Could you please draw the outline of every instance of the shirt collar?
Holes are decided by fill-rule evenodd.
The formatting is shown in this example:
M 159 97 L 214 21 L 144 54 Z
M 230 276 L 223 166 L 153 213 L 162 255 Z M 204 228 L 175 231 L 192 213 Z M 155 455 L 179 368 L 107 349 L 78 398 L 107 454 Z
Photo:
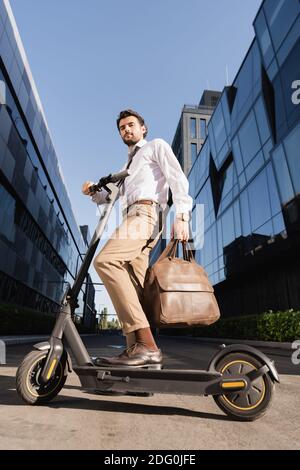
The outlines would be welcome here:
M 130 148 L 130 150 L 128 150 L 128 155 L 131 155 L 136 148 L 136 147 L 140 148 L 144 146 L 147 142 L 145 139 L 141 139 L 140 141 L 136 143 L 133 147 Z

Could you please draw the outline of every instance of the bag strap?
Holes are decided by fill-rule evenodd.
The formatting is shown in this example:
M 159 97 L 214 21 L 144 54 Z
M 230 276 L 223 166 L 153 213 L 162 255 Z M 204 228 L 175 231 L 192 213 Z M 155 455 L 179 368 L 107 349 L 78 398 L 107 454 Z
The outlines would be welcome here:
M 175 257 L 174 256 L 179 240 L 171 240 L 166 247 L 156 262 L 160 261 L 164 259 L 169 256 Z
M 182 242 L 183 252 L 183 256 L 184 260 L 189 261 L 195 261 L 195 260 L 192 249 L 191 248 L 188 242 Z
M 169 257 L 174 258 L 175 256 L 178 245 L 180 242 L 178 239 L 174 239 L 169 242 L 169 243 L 164 250 L 156 262 L 161 261 L 167 257 Z M 181 242 L 182 243 L 183 253 L 183 259 L 186 261 L 194 261 L 194 258 L 193 253 L 188 242 Z

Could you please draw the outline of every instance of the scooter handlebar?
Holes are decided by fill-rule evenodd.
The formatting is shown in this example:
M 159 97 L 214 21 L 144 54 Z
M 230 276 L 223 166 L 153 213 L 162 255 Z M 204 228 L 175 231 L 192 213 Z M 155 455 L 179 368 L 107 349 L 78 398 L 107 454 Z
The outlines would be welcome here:
M 115 183 L 125 178 L 130 175 L 130 171 L 131 170 L 127 169 L 126 170 L 113 174 L 109 174 L 108 176 L 104 177 L 101 178 L 98 183 L 93 185 L 89 187 L 89 194 L 93 194 L 98 191 L 102 191 L 100 190 L 109 183 Z

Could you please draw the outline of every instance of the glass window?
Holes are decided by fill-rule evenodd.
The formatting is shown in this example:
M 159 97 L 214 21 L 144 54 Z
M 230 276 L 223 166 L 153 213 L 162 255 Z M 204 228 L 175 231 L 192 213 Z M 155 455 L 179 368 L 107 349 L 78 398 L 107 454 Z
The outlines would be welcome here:
M 242 223 L 242 230 L 243 236 L 248 236 L 251 232 L 250 216 L 249 207 L 248 197 L 247 190 L 246 190 L 241 193 L 240 198 L 241 211 Z
M 259 98 L 255 105 L 255 113 L 262 145 L 263 144 L 267 141 L 270 136 L 270 132 L 266 115 L 265 109 L 263 103 L 262 98 Z
M 264 160 L 262 151 L 260 151 L 246 168 L 245 173 L 248 182 L 253 177 L 264 164 Z
M 294 187 L 296 193 L 300 193 L 300 160 L 299 155 L 300 133 L 300 122 L 292 131 L 286 139 L 285 138 L 284 144 L 286 152 L 288 164 L 290 171 L 291 176 Z
M 289 172 L 285 156 L 282 145 L 279 145 L 273 153 L 272 156 L 275 172 L 281 198 L 281 203 L 285 203 L 294 197 L 294 192 Z
M 239 131 L 239 136 L 240 146 L 244 164 L 246 166 L 258 151 L 260 148 L 260 143 L 258 131 L 253 111 L 251 111 L 249 115 Z
M 267 0 L 264 4 L 264 8 L 275 48 L 277 50 L 296 18 L 299 13 L 299 0 Z
M 254 25 L 256 33 L 264 59 L 266 66 L 268 66 L 272 59 L 274 55 L 273 47 L 272 47 L 270 35 L 267 26 L 263 9 L 262 8 L 256 20 Z
M 239 201 L 236 201 L 233 206 L 234 212 L 235 233 L 235 235 L 237 239 L 240 235 L 241 237 L 241 221 L 240 212 Z
M 233 209 L 231 206 L 223 215 L 221 219 L 222 226 L 223 240 L 224 247 L 225 247 L 231 243 L 235 238 L 234 218 L 233 213 Z
M 273 231 L 274 235 L 278 234 L 285 230 L 285 226 L 284 221 L 282 214 L 283 213 L 279 213 L 276 217 L 274 217 L 272 221 L 273 223 Z
M 228 194 L 231 189 L 232 191 L 233 186 L 234 172 L 234 168 L 233 163 L 231 163 L 222 176 L 222 182 L 223 186 L 222 193 L 222 198 L 223 198 Z
M 276 131 L 277 136 L 277 140 L 280 140 L 283 134 L 285 134 L 287 129 L 287 121 L 286 110 L 283 91 L 282 86 L 282 82 L 281 75 L 283 74 L 278 74 L 272 83 L 274 88 L 275 106 Z M 290 85 L 289 88 L 290 91 Z M 291 93 L 290 96 L 291 98 Z
M 269 198 L 268 187 L 268 183 L 266 175 L 266 171 L 265 170 L 259 174 L 247 188 L 248 192 L 249 200 L 251 223 L 252 228 L 253 232 L 254 230 L 261 226 L 271 218 L 271 208 Z
M 293 82 L 300 79 L 299 56 L 300 58 L 300 41 L 298 41 L 296 45 L 291 52 L 289 56 L 284 64 L 281 68 L 280 79 L 281 80 L 278 84 L 278 87 L 281 86 L 284 103 L 285 110 L 288 121 L 288 127 L 291 128 L 300 121 L 300 104 L 297 105 L 294 99 L 292 99 L 292 95 L 296 92 L 297 98 L 299 95 L 299 91 L 292 87 Z
M 232 141 L 232 147 L 234 160 L 238 176 L 241 172 L 242 172 L 244 168 L 241 154 L 240 149 L 238 137 L 235 137 Z
M 255 232 L 256 232 L 256 234 L 262 235 L 269 238 L 270 237 L 273 235 L 273 227 L 272 220 L 270 220 L 258 228 Z M 254 245 L 258 245 L 262 242 L 257 241 Z
M 207 127 L 208 131 L 208 135 L 209 139 L 211 153 L 214 158 L 216 157 L 216 149 L 214 136 L 212 128 L 211 121 L 210 121 Z
M 212 237 L 212 232 L 213 231 L 209 230 L 205 233 L 205 236 L 203 250 L 203 263 L 207 270 L 207 266 L 213 261 L 213 252 L 216 251 L 214 247 L 213 248 Z
M 247 99 L 252 87 L 252 47 L 247 55 L 240 71 L 237 78 L 238 84 L 237 83 L 238 90 L 239 106 L 239 110 Z
M 266 167 L 268 183 L 268 187 L 270 196 L 271 211 L 273 216 L 281 212 L 281 208 L 279 196 L 277 187 L 273 171 L 271 164 L 267 164 L 269 165 Z
M 196 199 L 196 203 L 204 204 L 204 215 L 205 219 L 207 219 L 209 214 L 213 211 L 214 208 L 213 203 L 211 187 L 210 181 L 208 180 L 198 195 Z
M 206 131 L 206 120 L 204 119 L 200 119 L 200 138 L 204 140 L 205 140 L 207 132 Z
M 291 50 L 297 41 L 299 37 L 300 23 L 300 14 L 290 30 L 287 37 L 286 37 L 277 53 L 278 64 L 281 66 L 284 62 L 285 60 L 288 56 Z
M 255 89 L 258 91 L 261 87 L 260 83 L 261 79 L 261 56 L 258 45 L 257 41 L 255 41 L 252 47 L 252 51 L 253 69 L 253 85 L 257 84 L 258 81 L 258 87 Z
M 211 121 L 213 126 L 214 135 L 216 144 L 216 151 L 219 152 L 219 151 L 222 147 L 226 138 L 226 135 L 224 122 L 221 105 L 219 105 L 216 109 L 213 116 Z
M 198 159 L 199 162 L 198 175 L 197 174 L 199 186 L 204 183 L 202 181 L 208 177 L 209 170 L 209 166 L 208 161 L 209 163 L 210 150 L 208 141 L 206 141 L 206 142 L 202 148 Z
M 193 143 L 191 145 L 191 160 L 192 166 L 196 160 L 197 156 L 197 144 Z
M 189 186 L 189 193 L 194 200 L 195 194 L 195 169 L 193 166 L 193 168 L 189 174 L 188 176 Z
M 5 238 L 11 242 L 14 242 L 15 238 L 15 224 L 14 226 L 16 204 L 14 199 L 6 190 L 1 184 L 0 187 L 0 234 L 4 235 Z
M 271 137 L 265 144 L 263 148 L 264 157 L 267 162 L 271 157 L 271 150 L 273 149 L 273 145 Z
M 224 119 L 226 130 L 227 135 L 230 135 L 231 129 L 231 119 L 228 102 L 227 95 L 227 93 L 223 93 L 221 101 L 221 103 Z
M 226 139 L 224 144 L 221 150 L 219 151 L 217 159 L 218 161 L 218 165 L 219 169 L 220 167 L 224 162 L 226 159 L 228 155 L 229 150 L 229 146 L 227 140 L 228 139 Z
M 252 51 L 251 48 L 241 68 L 234 85 L 237 89 L 237 92 L 233 108 L 232 115 L 232 119 L 237 119 L 240 123 L 246 115 L 252 103 L 252 85 L 253 87 L 252 78 Z
M 196 138 L 196 119 L 194 118 L 190 118 L 190 138 L 192 139 Z
M 246 181 L 245 172 L 244 172 L 240 174 L 238 178 L 239 186 L 240 190 L 242 190 L 246 184 Z
M 223 242 L 222 231 L 221 220 L 219 219 L 216 224 L 217 226 L 217 242 L 218 254 L 220 257 L 221 255 L 223 260 Z

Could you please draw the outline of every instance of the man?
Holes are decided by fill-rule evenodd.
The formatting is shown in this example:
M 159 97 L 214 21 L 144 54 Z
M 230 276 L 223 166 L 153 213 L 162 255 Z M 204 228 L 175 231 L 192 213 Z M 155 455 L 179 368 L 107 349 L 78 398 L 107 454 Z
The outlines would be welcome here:
M 128 162 L 122 169 L 130 167 L 130 174 L 125 180 L 120 192 L 122 206 L 126 214 L 123 221 L 95 259 L 94 266 L 111 298 L 126 338 L 127 348 L 118 357 L 102 358 L 98 364 L 110 366 L 142 366 L 162 363 L 162 354 L 156 344 L 146 317 L 141 305 L 141 301 L 145 275 L 148 265 L 150 252 L 158 240 L 160 232 L 159 223 L 159 212 L 165 209 L 167 205 L 169 187 L 171 188 L 173 201 L 176 211 L 176 217 L 170 234 L 180 240 L 187 241 L 189 234 L 189 214 L 192 208 L 192 199 L 188 194 L 188 182 L 170 146 L 163 139 L 155 139 L 149 142 L 145 140 L 147 129 L 143 117 L 131 109 L 121 112 L 117 120 L 117 126 L 122 140 L 128 147 Z M 105 203 L 106 192 L 102 191 L 92 195 L 92 200 L 98 204 Z M 83 184 L 82 193 L 89 195 L 89 187 L 94 183 L 89 181 Z

